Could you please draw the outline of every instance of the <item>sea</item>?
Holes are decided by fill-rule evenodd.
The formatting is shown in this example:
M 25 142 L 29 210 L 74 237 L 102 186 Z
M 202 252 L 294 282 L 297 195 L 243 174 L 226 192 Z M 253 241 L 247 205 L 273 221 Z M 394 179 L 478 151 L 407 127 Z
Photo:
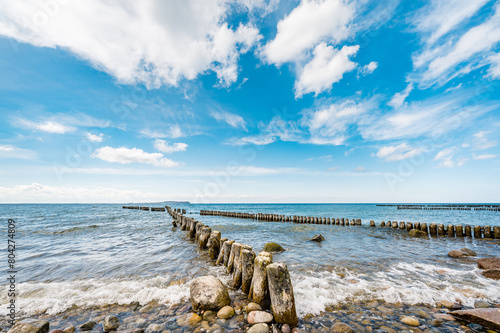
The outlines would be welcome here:
M 448 210 L 399 210 L 394 206 L 380 206 L 376 204 L 209 204 L 169 203 L 174 208 L 185 209 L 187 215 L 221 232 L 223 237 L 249 245 L 258 253 L 268 241 L 279 243 L 286 251 L 274 254 L 274 262 L 286 262 L 291 276 L 297 311 L 300 318 L 321 318 L 329 308 L 373 301 L 410 306 L 423 304 L 432 307 L 444 299 L 471 308 L 478 301 L 500 305 L 500 281 L 484 278 L 477 266 L 477 258 L 500 257 L 500 245 L 498 240 L 440 237 L 409 238 L 406 231 L 379 227 L 381 221 L 396 221 L 500 226 L 500 212 Z M 180 228 L 174 228 L 169 213 L 123 209 L 121 204 L 0 204 L 3 237 L 0 263 L 7 278 L 7 230 L 8 218 L 15 221 L 17 311 L 19 317 L 56 315 L 75 308 L 94 308 L 112 304 L 151 303 L 168 305 L 189 302 L 189 285 L 194 278 L 209 274 L 219 276 L 224 282 L 229 279 L 222 268 L 214 266 Z M 267 222 L 218 216 L 199 216 L 200 210 L 215 210 L 239 212 L 362 219 L 362 226 L 344 226 Z M 447 256 L 448 251 L 466 247 L 478 253 L 476 258 L 452 259 Z M 3 282 L 0 293 L 0 314 L 8 315 L 8 282 Z M 322 234 L 326 240 L 320 243 L 308 241 L 316 234 Z M 162 203 L 132 203 L 139 206 L 164 207 Z M 374 220 L 378 226 L 370 228 L 369 221 Z

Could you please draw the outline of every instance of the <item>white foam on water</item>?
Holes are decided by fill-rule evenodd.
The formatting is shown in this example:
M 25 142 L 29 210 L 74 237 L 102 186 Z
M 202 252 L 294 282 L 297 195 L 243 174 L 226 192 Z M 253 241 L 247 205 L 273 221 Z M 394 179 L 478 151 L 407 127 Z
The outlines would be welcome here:
M 189 298 L 189 282 L 169 285 L 171 280 L 167 277 L 155 277 L 155 278 L 135 280 L 115 280 L 93 279 L 63 282 L 28 282 L 18 284 L 17 310 L 28 315 L 39 313 L 56 314 L 64 311 L 74 306 L 85 308 L 110 304 L 129 304 L 133 302 L 138 302 L 142 305 L 155 301 L 164 304 L 171 304 Z M 9 300 L 6 290 L 0 294 L 0 315 L 6 315 Z
M 445 268 L 428 264 L 406 263 L 399 263 L 383 271 L 372 274 L 357 274 L 346 269 L 338 268 L 333 272 L 311 272 L 311 271 L 292 273 L 292 282 L 294 290 L 297 311 L 300 317 L 309 314 L 316 315 L 324 311 L 326 306 L 342 304 L 358 301 L 383 300 L 389 303 L 401 303 L 409 305 L 424 304 L 435 306 L 437 302 L 444 300 L 459 302 L 468 307 L 472 307 L 475 301 L 500 302 L 500 281 L 484 278 L 478 270 L 470 265 L 455 269 Z

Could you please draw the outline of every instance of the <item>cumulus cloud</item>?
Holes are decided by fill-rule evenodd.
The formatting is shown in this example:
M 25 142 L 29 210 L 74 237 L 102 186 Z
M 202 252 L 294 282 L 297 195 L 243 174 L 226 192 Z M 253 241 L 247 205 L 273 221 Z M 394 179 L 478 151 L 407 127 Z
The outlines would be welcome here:
M 374 61 L 373 61 L 368 64 L 358 69 L 358 75 L 365 76 L 370 74 L 374 72 L 378 67 L 378 63 Z
M 87 133 L 84 133 L 84 137 L 89 141 L 91 142 L 98 143 L 103 142 L 104 138 L 104 134 L 103 133 L 99 133 L 95 134 L 89 132 L 85 132 Z
M 350 57 L 355 55 L 359 49 L 359 45 L 353 46 L 344 46 L 340 51 L 325 43 L 321 43 L 314 48 L 312 60 L 305 65 L 300 71 L 299 77 L 295 84 L 295 93 L 296 97 L 300 97 L 304 94 L 313 92 L 317 95 L 322 92 L 330 89 L 333 83 L 340 81 L 345 73 L 354 70 L 358 64 L 351 61 Z
M 114 148 L 112 147 L 106 146 L 97 149 L 92 155 L 92 157 L 100 159 L 104 161 L 124 164 L 137 163 L 149 164 L 154 166 L 165 167 L 174 167 L 178 165 L 178 163 L 169 159 L 165 158 L 162 153 L 147 153 L 141 149 L 135 148 L 130 149 L 125 147 Z
M 188 145 L 185 143 L 175 143 L 171 145 L 170 145 L 165 141 L 160 139 L 156 139 L 154 142 L 154 146 L 158 151 L 169 154 L 175 152 L 185 151 L 187 149 Z
M 398 108 L 402 106 L 414 87 L 412 83 L 409 83 L 405 89 L 401 92 L 397 93 L 393 96 L 388 104 L 388 105 L 393 107 L 394 108 Z
M 295 9 L 278 23 L 276 37 L 265 45 L 262 53 L 265 59 L 269 63 L 278 65 L 288 62 L 292 62 L 304 56 L 305 52 L 314 47 L 320 42 L 325 41 L 336 44 L 346 39 L 350 34 L 349 24 L 353 18 L 355 11 L 354 4 L 339 0 L 304 0 Z
M 387 161 L 398 161 L 410 158 L 418 155 L 422 153 L 422 150 L 418 148 L 414 148 L 410 147 L 407 143 L 403 143 L 395 146 L 389 146 L 381 147 L 375 155 L 379 158 L 384 159 Z
M 210 114 L 213 118 L 219 121 L 222 121 L 226 123 L 235 128 L 241 128 L 247 132 L 246 123 L 242 116 L 223 111 L 212 111 Z
M 131 84 L 142 83 L 149 87 L 157 87 L 161 85 L 177 86 L 181 79 L 191 80 L 204 73 L 211 72 L 216 74 L 220 85 L 227 86 L 236 81 L 238 73 L 238 60 L 241 53 L 248 52 L 261 37 L 258 31 L 251 23 L 230 27 L 226 20 L 233 10 L 246 10 L 260 6 L 269 6 L 266 1 L 245 1 L 237 7 L 225 0 L 206 1 L 200 0 L 172 1 L 146 0 L 139 2 L 128 0 L 115 0 L 109 1 L 89 0 L 84 3 L 68 1 L 60 2 L 54 1 L 43 6 L 37 0 L 17 1 L 0 0 L 2 11 L 0 18 L 0 35 L 40 47 L 63 48 L 88 61 L 92 66 L 113 76 L 121 83 Z
M 468 160 L 462 157 L 457 159 L 454 159 L 455 147 L 450 147 L 452 148 L 447 148 L 438 152 L 434 158 L 434 161 L 439 161 L 438 167 L 447 168 L 458 167 L 463 166 L 466 162 Z

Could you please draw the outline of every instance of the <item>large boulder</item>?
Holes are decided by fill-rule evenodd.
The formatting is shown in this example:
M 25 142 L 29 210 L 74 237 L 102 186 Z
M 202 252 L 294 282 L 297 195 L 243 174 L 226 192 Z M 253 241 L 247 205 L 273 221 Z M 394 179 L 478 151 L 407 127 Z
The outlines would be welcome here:
M 26 319 L 28 320 L 23 320 L 15 324 L 9 331 L 9 333 L 45 333 L 49 332 L 49 322 L 44 320 Z
M 488 269 L 482 272 L 483 276 L 488 277 L 486 278 L 496 279 L 500 279 L 500 268 L 495 268 L 491 269 Z
M 468 257 L 477 256 L 477 253 L 469 249 L 465 248 L 462 248 L 458 250 L 453 250 L 448 253 L 448 256 L 454 258 L 461 258 Z
M 225 306 L 230 305 L 231 301 L 229 295 L 228 290 L 220 280 L 213 276 L 202 276 L 204 277 L 199 277 L 192 281 L 190 288 L 190 297 L 193 309 L 196 310 L 211 310 L 216 311 Z
M 427 232 L 421 230 L 415 229 L 411 229 L 408 235 L 411 237 L 424 237 L 428 235 Z
M 263 251 L 268 252 L 281 252 L 285 251 L 283 247 L 282 246 L 278 244 L 273 242 L 269 242 L 264 245 Z
M 496 308 L 482 308 L 480 309 L 462 310 L 450 312 L 450 314 L 459 319 L 470 322 L 478 324 L 496 331 L 500 331 L 500 309 Z
M 478 268 L 483 269 L 493 269 L 495 268 L 500 269 L 500 258 L 482 258 L 478 260 Z
M 321 234 L 317 234 L 319 235 L 316 235 L 310 239 L 311 241 L 320 242 L 324 241 L 325 239 Z

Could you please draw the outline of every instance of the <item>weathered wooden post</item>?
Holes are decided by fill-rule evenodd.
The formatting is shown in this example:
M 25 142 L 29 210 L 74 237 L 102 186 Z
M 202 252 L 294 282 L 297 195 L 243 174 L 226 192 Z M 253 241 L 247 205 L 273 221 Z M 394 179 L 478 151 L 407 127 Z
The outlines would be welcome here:
M 298 321 L 295 305 L 294 295 L 289 272 L 285 263 L 272 263 L 266 267 L 270 298 L 271 300 L 271 307 L 275 321 L 280 324 L 287 324 L 291 326 L 297 325 Z
M 375 221 L 374 220 L 370 220 L 370 225 L 371 227 L 375 227 L 376 225 L 375 226 Z
M 250 290 L 253 276 L 254 272 L 254 262 L 256 256 L 253 250 L 246 248 L 242 248 L 241 256 L 242 266 L 242 279 L 241 288 L 244 293 L 248 294 Z
M 192 221 L 191 226 L 190 224 L 189 234 L 189 238 L 193 239 L 194 237 L 195 239 L 196 233 L 196 225 L 200 222 L 196 221 Z
M 231 249 L 227 267 L 227 272 L 232 274 L 234 266 L 234 260 L 236 255 L 238 258 L 242 247 L 242 244 L 235 242 L 231 245 Z
M 425 223 L 421 223 L 420 226 L 420 230 L 428 233 L 428 228 L 427 223 L 423 222 Z
M 456 225 L 455 228 L 455 233 L 457 237 L 464 237 L 464 233 L 463 226 L 461 225 Z
M 212 231 L 210 227 L 205 226 L 200 229 L 200 234 L 198 238 L 198 241 L 199 249 L 204 249 L 207 247 L 207 243 L 210 236 L 211 232 Z
M 445 230 L 445 228 L 443 224 L 438 224 L 438 236 L 444 236 L 446 235 Z
M 217 260 L 219 253 L 220 249 L 220 245 L 221 235 L 220 231 L 212 231 L 208 240 L 207 245 L 207 246 L 209 250 L 209 255 L 210 259 L 215 260 Z
M 252 250 L 251 246 L 246 245 L 242 245 L 241 250 L 235 253 L 234 262 L 233 284 L 233 288 L 237 289 L 241 286 L 242 280 L 242 260 L 241 256 L 243 249 Z
M 227 240 L 223 245 L 223 256 L 222 261 L 223 265 L 227 267 L 228 266 L 229 258 L 232 246 L 232 244 L 236 241 L 232 240 Z
M 494 226 L 493 229 L 493 237 L 496 239 L 500 239 L 500 226 Z
M 406 225 L 406 230 L 409 231 L 413 229 L 413 223 L 411 222 L 407 222 Z
M 404 221 L 403 222 L 399 222 L 399 229 L 402 230 L 406 229 L 406 225 Z
M 485 226 L 483 227 L 484 233 L 484 238 L 492 238 L 492 231 L 491 226 Z
M 254 302 L 259 304 L 262 306 L 269 297 L 267 276 L 266 267 L 272 263 L 272 255 L 267 252 L 261 252 L 256 257 L 254 261 L 254 272 L 251 286 L 249 294 L 249 299 Z
M 380 225 L 381 227 L 385 227 L 385 221 L 381 221 Z
M 470 225 L 466 225 L 465 228 L 465 233 L 466 237 L 470 237 L 468 238 L 472 237 L 472 227 Z
M 395 228 L 393 229 L 398 228 L 398 222 L 397 221 L 393 221 L 392 224 L 392 228 Z
M 447 229 L 446 227 L 447 232 L 447 236 L 450 237 L 454 237 L 455 235 L 455 229 L 453 225 L 447 225 Z
M 437 225 L 435 223 L 431 223 L 429 226 L 430 234 L 432 236 L 437 236 Z M 444 233 L 444 230 L 443 231 Z

